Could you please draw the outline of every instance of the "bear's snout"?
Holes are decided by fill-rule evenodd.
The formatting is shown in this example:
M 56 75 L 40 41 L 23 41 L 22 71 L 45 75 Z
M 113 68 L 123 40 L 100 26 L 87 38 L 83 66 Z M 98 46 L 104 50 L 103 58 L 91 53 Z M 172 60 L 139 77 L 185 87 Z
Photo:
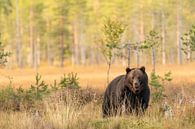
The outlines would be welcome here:
M 135 89 L 138 89 L 139 88 L 139 84 L 136 82 L 133 84 L 135 85 Z
M 134 80 L 133 84 L 135 89 L 139 89 L 140 88 L 140 84 L 138 80 Z
M 133 90 L 135 94 L 139 94 L 141 89 L 140 88 L 140 83 L 138 79 L 135 79 L 133 82 Z

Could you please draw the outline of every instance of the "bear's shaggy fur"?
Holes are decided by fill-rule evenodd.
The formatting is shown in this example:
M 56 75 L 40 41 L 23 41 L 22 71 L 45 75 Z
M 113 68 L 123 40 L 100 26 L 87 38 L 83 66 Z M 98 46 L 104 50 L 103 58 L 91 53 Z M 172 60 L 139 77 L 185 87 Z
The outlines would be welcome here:
M 150 90 L 148 84 L 148 77 L 145 71 L 145 67 L 140 67 L 142 68 L 132 68 L 134 69 L 127 68 L 126 71 L 126 75 L 121 75 L 117 77 L 113 80 L 111 81 L 106 90 L 104 96 L 104 98 L 102 106 L 103 117 L 113 116 L 120 115 L 122 112 L 123 107 L 125 107 L 125 110 L 124 110 L 126 114 L 134 112 L 137 114 L 141 112 L 144 112 L 145 109 L 147 109 L 150 97 Z

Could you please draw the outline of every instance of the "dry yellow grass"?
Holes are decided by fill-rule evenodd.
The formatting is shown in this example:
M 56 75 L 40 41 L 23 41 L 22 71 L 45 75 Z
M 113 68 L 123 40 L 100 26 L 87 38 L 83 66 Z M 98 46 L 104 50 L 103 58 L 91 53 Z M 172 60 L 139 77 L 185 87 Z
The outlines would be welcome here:
M 101 113 L 101 104 L 99 104 L 94 100 L 84 105 L 81 105 L 76 101 L 70 98 L 65 101 L 60 97 L 52 96 L 43 100 L 43 106 L 37 109 L 38 112 L 40 110 L 40 114 L 37 112 L 21 111 L 7 111 L 9 112 L 4 111 L 0 111 L 0 129 L 60 129 L 195 129 L 194 119 L 195 109 L 191 104 L 190 106 L 188 102 L 181 105 L 177 105 L 176 101 L 172 101 L 170 104 L 173 110 L 173 116 L 166 117 L 163 112 L 159 112 L 159 109 L 162 105 L 158 103 L 149 107 L 144 116 L 126 115 L 119 117 L 119 116 L 107 119 L 103 119 Z
M 102 119 L 101 108 L 101 104 L 102 100 L 95 99 L 83 105 L 72 99 L 63 100 L 62 98 L 67 98 L 65 97 L 61 97 L 62 94 L 55 93 L 50 96 L 42 101 L 40 105 L 38 105 L 37 109 L 30 111 L 26 110 L 16 111 L 0 111 L 0 129 L 27 129 L 75 129 L 111 129 L 122 128 L 127 129 L 131 128 L 136 129 L 162 129 L 166 128 L 171 129 L 195 129 L 195 120 L 194 116 L 195 112 L 194 99 L 193 97 L 195 92 L 194 89 L 189 88 L 186 92 L 189 90 L 194 92 L 184 95 L 182 90 L 179 90 L 176 97 L 174 91 L 175 90 L 170 90 L 171 94 L 166 98 L 168 105 L 172 111 L 170 116 L 166 117 L 165 111 L 159 111 L 163 106 L 164 102 L 153 104 L 151 103 L 145 115 L 140 117 L 134 116 L 134 115 L 118 117 L 106 119 Z M 0 82 L 1 88 L 9 84 L 9 76 L 13 78 L 12 81 L 12 85 L 16 87 L 21 86 L 25 87 L 29 87 L 35 80 L 35 76 L 37 72 L 41 74 L 43 78 L 47 83 L 51 83 L 55 80 L 59 80 L 61 76 L 65 73 L 73 72 L 78 73 L 79 81 L 82 87 L 86 87 L 86 86 L 98 89 L 102 91 L 106 88 L 106 75 L 107 65 L 95 65 L 91 66 L 67 66 L 63 68 L 49 67 L 42 67 L 38 69 L 38 71 L 31 69 L 26 68 L 24 69 L 0 69 Z M 167 87 L 170 86 L 168 90 L 174 86 L 178 87 L 182 87 L 183 85 L 188 86 L 188 85 L 193 86 L 195 85 L 195 72 L 194 68 L 195 64 L 187 64 L 185 65 L 161 65 L 157 67 L 157 73 L 162 75 L 166 72 L 171 71 L 172 73 L 173 80 L 170 85 L 166 85 Z M 117 65 L 112 65 L 110 80 L 116 76 L 125 73 L 125 66 Z M 146 66 L 147 72 L 149 76 L 151 72 L 151 66 Z M 182 93 L 183 98 L 179 96 Z M 70 94 L 63 94 L 68 96 Z M 182 100 L 182 103 L 179 101 Z
M 27 87 L 34 82 L 36 73 L 40 73 L 45 81 L 48 83 L 53 83 L 54 80 L 59 80 L 61 76 L 65 73 L 74 72 L 74 73 L 78 73 L 79 81 L 81 85 L 81 86 L 86 87 L 86 86 L 95 88 L 100 89 L 104 89 L 106 86 L 106 76 L 107 66 L 105 65 L 94 65 L 90 66 L 65 66 L 64 68 L 50 67 L 41 67 L 37 70 L 28 68 L 21 69 L 15 68 L 17 69 L 1 69 L 0 72 L 0 85 L 1 87 L 6 86 L 9 84 L 9 78 L 11 78 L 13 86 L 17 87 L 21 86 L 23 87 Z M 175 85 L 191 84 L 195 84 L 195 63 L 190 63 L 192 64 L 178 65 L 163 65 L 157 66 L 157 73 L 161 75 L 162 75 L 166 72 L 171 71 L 173 79 L 172 84 Z M 125 66 L 115 64 L 115 65 L 112 66 L 111 71 L 110 80 L 117 76 L 117 75 L 124 74 L 125 72 Z M 148 75 L 151 73 L 151 66 L 145 66 L 147 71 Z
M 41 66 L 38 70 L 28 68 L 20 69 L 17 68 L 13 69 L 0 69 L 0 87 L 8 86 L 9 82 L 9 78 L 11 78 L 13 86 L 17 87 L 21 86 L 23 87 L 27 87 L 35 81 L 35 76 L 37 72 L 41 74 L 44 80 L 48 83 L 53 83 L 54 80 L 59 80 L 61 76 L 65 73 L 66 74 L 71 72 L 78 73 L 79 80 L 80 84 L 82 87 L 86 87 L 86 86 L 95 88 L 100 89 L 104 89 L 106 86 L 106 76 L 107 66 L 105 65 L 93 65 L 89 66 L 66 66 L 63 68 Z M 161 75 L 162 75 L 166 72 L 171 71 L 173 79 L 172 84 L 175 85 L 191 84 L 195 84 L 195 63 L 190 63 L 192 64 L 178 65 L 158 65 L 156 69 L 157 73 Z M 110 80 L 117 76 L 117 75 L 124 74 L 125 72 L 125 66 L 115 64 L 115 65 L 112 66 L 111 71 Z M 151 66 L 145 66 L 147 72 L 149 76 L 151 72 Z

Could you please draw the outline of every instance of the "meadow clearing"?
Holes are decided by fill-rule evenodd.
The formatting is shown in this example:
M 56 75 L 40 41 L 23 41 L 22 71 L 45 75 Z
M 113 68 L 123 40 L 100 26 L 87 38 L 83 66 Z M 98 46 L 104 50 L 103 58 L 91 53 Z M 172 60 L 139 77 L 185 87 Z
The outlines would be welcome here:
M 80 129 L 122 129 L 124 128 L 141 129 L 191 129 L 195 128 L 195 72 L 194 68 L 195 64 L 187 64 L 183 65 L 162 65 L 157 67 L 157 73 L 161 75 L 170 70 L 172 74 L 171 76 L 173 80 L 165 85 L 164 85 L 166 97 L 165 99 L 159 103 L 151 103 L 145 115 L 143 116 L 137 116 L 133 115 L 129 116 L 124 115 L 124 116 L 105 119 L 102 118 L 101 110 L 102 96 L 106 86 L 106 73 L 107 65 L 78 66 L 67 66 L 63 68 L 47 67 L 40 67 L 37 71 L 32 69 L 24 68 L 26 69 L 0 69 L 1 74 L 0 79 L 1 89 L 2 89 L 9 85 L 11 79 L 11 86 L 16 88 L 21 86 L 27 90 L 30 86 L 30 85 L 35 83 L 35 76 L 38 70 L 46 84 L 52 84 L 55 80 L 59 81 L 63 74 L 73 72 L 78 74 L 79 82 L 79 86 L 81 86 L 81 90 L 77 91 L 68 90 L 58 90 L 45 97 L 41 100 L 34 103 L 33 108 L 21 108 L 21 110 L 9 109 L 12 105 L 8 105 L 6 109 L 1 109 L 0 114 L 0 128 L 3 129 L 62 129 L 66 128 L 73 129 L 71 128 Z M 116 64 L 112 66 L 110 80 L 116 76 L 125 73 L 125 66 L 120 66 Z M 146 65 L 146 71 L 150 77 L 151 67 Z M 4 106 L 2 102 L 0 106 Z M 20 103 L 21 105 L 25 105 L 24 103 Z
M 195 39 L 195 0 L 106 0 L 0 0 L 0 129 L 195 129 Z M 149 84 L 151 91 L 150 102 L 147 111 L 142 115 L 130 114 L 132 115 L 123 114 L 119 116 L 103 119 L 101 108 L 103 100 L 103 95 L 108 83 L 106 74 L 110 72 L 110 81 L 119 75 L 124 74 L 127 64 L 131 64 L 131 67 L 141 66 L 144 65 L 149 78 Z M 138 79 L 143 87 L 143 80 Z M 128 80 L 130 82 L 134 77 Z M 144 98 L 140 101 L 144 102 Z
M 74 66 L 68 65 L 63 68 L 55 67 L 48 67 L 50 66 L 45 67 L 43 66 L 37 69 L 26 68 L 22 69 L 17 68 L 9 69 L 0 69 L 0 86 L 3 87 L 9 84 L 11 79 L 13 86 L 17 87 L 21 86 L 25 88 L 29 86 L 33 83 L 36 73 L 38 73 L 42 75 L 44 81 L 48 83 L 53 83 L 54 80 L 59 80 L 62 75 L 70 72 L 77 73 L 79 78 L 79 82 L 81 87 L 88 87 L 86 86 L 92 87 L 96 89 L 103 90 L 105 89 L 107 85 L 106 78 L 107 65 L 98 65 Z M 186 86 L 195 84 L 195 71 L 194 69 L 195 63 L 190 63 L 192 64 L 187 64 L 179 65 L 175 64 L 169 65 L 158 65 L 156 69 L 156 71 L 159 75 L 163 75 L 165 73 L 169 71 L 173 74 L 171 75 L 173 79 L 171 82 L 171 86 Z M 117 76 L 125 73 L 126 66 L 125 66 L 114 64 L 111 69 L 110 80 Z M 144 67 L 146 67 L 146 71 L 150 77 L 152 69 L 150 65 L 146 66 Z M 132 67 L 136 67 L 134 64 Z

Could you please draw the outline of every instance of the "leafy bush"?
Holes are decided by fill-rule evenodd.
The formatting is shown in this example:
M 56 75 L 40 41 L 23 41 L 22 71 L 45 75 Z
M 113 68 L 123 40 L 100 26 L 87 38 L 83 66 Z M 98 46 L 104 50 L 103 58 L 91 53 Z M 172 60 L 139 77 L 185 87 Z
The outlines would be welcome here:
M 0 109 L 3 110 L 18 110 L 27 109 L 27 110 L 35 107 L 37 103 L 41 102 L 43 99 L 44 98 L 50 95 L 50 93 L 59 90 L 63 90 L 65 87 L 69 89 L 78 89 L 79 87 L 77 74 L 71 73 L 67 74 L 69 75 L 64 75 L 61 79 L 59 83 L 58 84 L 55 80 L 54 83 L 50 88 L 42 79 L 41 75 L 37 74 L 35 78 L 35 84 L 32 84 L 30 88 L 28 89 L 24 89 L 20 87 L 18 88 L 14 88 L 13 89 L 12 84 L 10 79 L 10 85 L 5 88 L 0 90 Z
M 4 89 L 0 90 L 0 108 L 4 110 L 10 110 L 8 109 L 15 110 L 28 109 L 32 107 L 34 107 L 33 106 L 37 100 L 42 100 L 49 92 L 48 85 L 43 81 L 41 81 L 41 77 L 38 73 L 36 76 L 36 80 L 35 84 L 31 85 L 32 86 L 28 89 L 24 89 L 20 87 L 15 89 L 11 85 L 11 81 L 9 85 L 9 86 Z
M 10 109 L 8 108 L 12 109 L 16 109 L 18 106 L 17 103 L 17 99 L 16 101 L 17 97 L 15 96 L 17 96 L 13 87 L 9 86 L 4 89 L 0 90 L 0 108 L 3 109 Z M 16 108 L 14 108 L 15 106 Z
M 195 50 L 195 25 L 192 25 L 192 26 L 188 32 L 183 35 L 183 37 L 181 37 L 181 39 L 183 42 L 183 48 L 182 49 L 185 55 L 187 55 L 187 60 L 190 61 L 191 59 L 192 52 L 194 52 Z
M 118 52 L 119 53 L 118 49 L 119 50 L 120 49 L 119 44 L 120 46 L 121 37 L 124 31 L 126 26 L 119 21 L 115 19 L 108 18 L 106 21 L 102 30 L 103 34 L 100 40 L 101 40 L 100 48 L 101 52 L 103 55 L 105 59 L 108 66 L 107 75 L 107 84 L 109 81 L 110 69 L 113 62 L 115 55 L 116 57 Z
M 158 75 L 153 72 L 151 74 L 151 80 L 149 84 L 152 86 L 152 91 L 153 89 L 152 96 L 152 102 L 158 102 L 164 99 L 166 96 L 164 93 L 164 86 L 166 82 L 170 82 L 172 80 L 171 76 L 171 72 L 168 72 L 164 74 L 164 77 L 162 77 Z
M 6 62 L 7 64 L 7 57 L 10 56 L 11 53 L 9 52 L 5 52 L 4 47 L 1 41 L 1 32 L 0 34 L 0 66 L 4 66 L 5 64 Z
M 41 75 L 37 74 L 36 77 L 36 81 L 34 85 L 31 85 L 30 89 L 27 90 L 26 93 L 27 96 L 26 97 L 30 100 L 42 100 L 42 98 L 50 92 L 48 88 L 48 86 L 45 82 L 41 80 Z
M 68 75 L 64 74 L 64 75 L 61 79 L 59 85 L 61 88 L 66 88 L 64 87 L 76 89 L 79 88 L 78 78 L 76 72 L 75 74 L 73 73 L 69 73 Z

